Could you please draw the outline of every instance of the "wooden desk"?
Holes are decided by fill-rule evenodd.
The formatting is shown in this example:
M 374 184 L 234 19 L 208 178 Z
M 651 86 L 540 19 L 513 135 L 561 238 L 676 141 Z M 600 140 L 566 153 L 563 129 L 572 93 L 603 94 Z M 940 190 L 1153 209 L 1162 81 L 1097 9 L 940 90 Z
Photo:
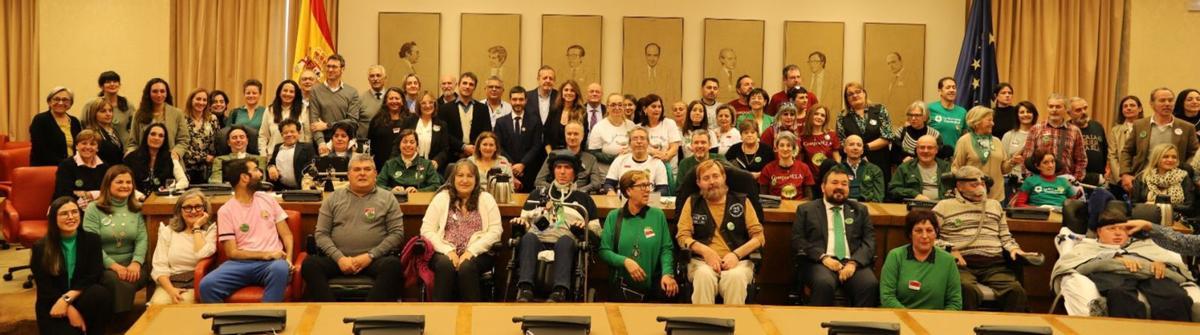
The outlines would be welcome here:
M 734 306 L 670 304 L 526 304 L 504 303 L 495 304 L 411 303 L 290 303 L 285 304 L 218 304 L 170 306 L 156 305 L 150 307 L 126 334 L 169 334 L 173 335 L 210 334 L 211 321 L 200 318 L 201 313 L 253 309 L 286 309 L 288 322 L 284 334 L 350 334 L 351 325 L 342 323 L 342 318 L 381 315 L 425 315 L 426 335 L 460 335 L 475 334 L 498 335 L 520 335 L 519 325 L 511 322 L 512 316 L 529 315 L 585 315 L 591 317 L 592 333 L 597 335 L 662 334 L 664 324 L 654 320 L 658 316 L 688 316 L 730 318 L 735 320 L 735 335 L 823 334 L 827 331 L 819 326 L 822 321 L 857 321 L 898 323 L 902 334 L 928 335 L 951 334 L 973 334 L 972 328 L 981 325 L 1022 325 L 1050 327 L 1055 335 L 1096 334 L 1158 334 L 1167 335 L 1200 333 L 1200 324 L 1175 322 L 1035 314 L 908 310 L 875 308 L 797 307 L 750 305 Z
M 784 200 L 780 207 L 764 209 L 764 227 L 767 241 L 763 251 L 764 270 L 760 271 L 757 279 L 762 289 L 758 303 L 782 304 L 795 280 L 791 239 L 795 209 L 802 201 Z M 1061 227 L 1061 216 L 1055 212 L 1047 221 L 1008 220 L 1010 230 L 1025 251 L 1040 252 L 1046 255 L 1046 266 L 1025 268 L 1026 289 L 1030 297 L 1031 305 L 1038 311 L 1045 311 L 1053 297 L 1049 284 L 1051 266 L 1058 256 L 1052 240 Z M 903 204 L 877 203 L 866 203 L 875 229 L 877 260 L 874 265 L 877 274 L 888 251 L 908 243 L 907 232 L 903 232 L 904 218 L 908 211 Z M 143 211 L 147 218 L 152 253 L 157 234 L 158 224 L 169 220 L 177 198 L 151 196 L 144 204 Z M 407 202 L 401 204 L 406 236 L 418 235 L 424 213 L 434 193 L 420 192 L 411 194 Z M 314 232 L 320 206 L 320 202 L 284 202 L 280 199 L 283 209 L 301 211 L 303 227 L 301 234 L 308 235 Z M 507 239 L 510 232 L 508 220 L 519 215 L 527 194 L 515 194 L 512 202 L 499 205 L 505 229 L 502 239 Z M 605 217 L 609 211 L 620 208 L 622 202 L 615 196 L 594 196 L 600 217 Z M 593 264 L 590 278 L 593 285 L 603 287 L 608 271 L 604 264 L 598 262 Z M 668 219 L 674 222 L 675 214 L 674 204 L 650 204 L 663 209 Z M 503 278 L 503 266 L 511 256 L 511 251 L 504 250 L 497 261 L 501 272 L 497 278 Z M 229 200 L 231 196 L 215 196 L 210 198 L 215 210 Z

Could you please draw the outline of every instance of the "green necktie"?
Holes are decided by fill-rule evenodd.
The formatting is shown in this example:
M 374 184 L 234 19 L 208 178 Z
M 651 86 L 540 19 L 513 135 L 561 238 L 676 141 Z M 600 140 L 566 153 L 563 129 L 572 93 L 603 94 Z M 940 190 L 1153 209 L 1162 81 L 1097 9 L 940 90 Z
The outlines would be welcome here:
M 845 229 L 840 205 L 831 208 L 833 215 L 833 222 L 834 256 L 838 259 L 846 259 Z

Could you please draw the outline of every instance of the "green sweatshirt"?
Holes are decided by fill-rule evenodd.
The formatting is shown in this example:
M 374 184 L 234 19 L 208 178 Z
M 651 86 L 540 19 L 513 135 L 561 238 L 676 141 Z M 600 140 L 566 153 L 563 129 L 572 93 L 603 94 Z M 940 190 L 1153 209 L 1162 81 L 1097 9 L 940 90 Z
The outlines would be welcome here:
M 923 187 L 923 182 L 918 159 L 915 158 L 907 162 L 900 164 L 894 174 L 888 186 L 888 191 L 889 199 L 896 201 L 901 201 L 909 198 L 913 198 L 922 193 Z M 937 166 L 937 177 L 950 172 L 950 163 L 940 159 L 935 159 Z M 938 185 L 938 194 L 942 195 L 946 194 L 946 187 L 940 183 L 940 178 L 935 178 Z M 940 200 L 940 198 L 930 199 L 931 200 Z
M 699 162 L 694 156 L 686 158 L 679 162 L 678 167 L 676 178 L 677 181 L 681 180 L 690 172 L 694 170 L 699 163 Z M 708 158 L 717 160 L 721 162 L 725 162 L 726 161 L 724 156 L 717 153 L 708 152 Z
M 880 274 L 880 293 L 881 307 L 944 310 L 962 310 L 962 299 L 960 277 L 953 255 L 939 248 L 935 248 L 925 261 L 917 261 L 912 254 L 911 243 L 893 249 L 888 253 Z
M 425 158 L 418 156 L 414 158 L 411 165 L 406 166 L 400 155 L 389 159 L 384 165 L 377 177 L 377 186 L 378 186 L 390 191 L 395 186 L 416 187 L 419 191 L 426 192 L 436 190 L 442 183 L 442 177 L 433 166 L 431 161 Z
M 98 234 L 101 238 L 103 263 L 106 268 L 116 263 L 126 266 L 133 262 L 145 265 L 145 258 L 148 248 L 148 235 L 142 214 L 129 211 L 125 201 L 112 201 L 112 214 L 106 214 L 97 207 L 97 202 L 92 202 L 85 212 L 83 220 L 83 227 L 85 231 Z
M 625 207 L 618 210 L 609 211 L 603 227 L 599 255 L 600 259 L 610 267 L 611 279 L 614 283 L 619 279 L 624 279 L 627 284 L 647 292 L 658 283 L 658 279 L 665 275 L 674 275 L 673 240 L 664 214 L 661 209 L 646 206 L 638 215 L 631 215 Z M 631 258 L 647 273 L 648 280 L 636 283 L 625 269 L 624 260 Z M 620 242 L 615 251 L 613 246 L 617 215 L 623 214 Z M 635 245 L 638 252 L 635 257 Z

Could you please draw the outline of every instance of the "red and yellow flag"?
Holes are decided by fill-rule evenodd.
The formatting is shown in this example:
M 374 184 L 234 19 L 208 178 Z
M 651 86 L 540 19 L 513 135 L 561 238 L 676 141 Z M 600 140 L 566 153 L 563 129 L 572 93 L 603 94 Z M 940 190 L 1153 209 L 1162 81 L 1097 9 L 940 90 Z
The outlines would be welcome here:
M 323 1 L 319 0 L 301 0 L 301 5 L 297 25 L 295 45 L 291 78 L 298 81 L 303 71 L 308 70 L 315 72 L 320 80 L 324 80 L 322 70 L 328 57 L 336 52 L 334 47 Z

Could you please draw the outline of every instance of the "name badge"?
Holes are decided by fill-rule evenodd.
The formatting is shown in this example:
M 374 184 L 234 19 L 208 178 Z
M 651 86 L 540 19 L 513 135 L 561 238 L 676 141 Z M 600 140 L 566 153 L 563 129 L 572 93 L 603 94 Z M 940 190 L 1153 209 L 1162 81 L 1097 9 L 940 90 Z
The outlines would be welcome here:
M 644 235 L 646 239 L 652 238 L 656 236 L 656 233 L 649 227 L 645 227 L 644 230 Z
M 910 290 L 919 291 L 921 290 L 921 282 L 916 280 L 910 280 L 908 283 L 908 287 Z
M 869 124 L 873 126 L 878 125 L 878 121 L 873 119 L 869 121 Z

